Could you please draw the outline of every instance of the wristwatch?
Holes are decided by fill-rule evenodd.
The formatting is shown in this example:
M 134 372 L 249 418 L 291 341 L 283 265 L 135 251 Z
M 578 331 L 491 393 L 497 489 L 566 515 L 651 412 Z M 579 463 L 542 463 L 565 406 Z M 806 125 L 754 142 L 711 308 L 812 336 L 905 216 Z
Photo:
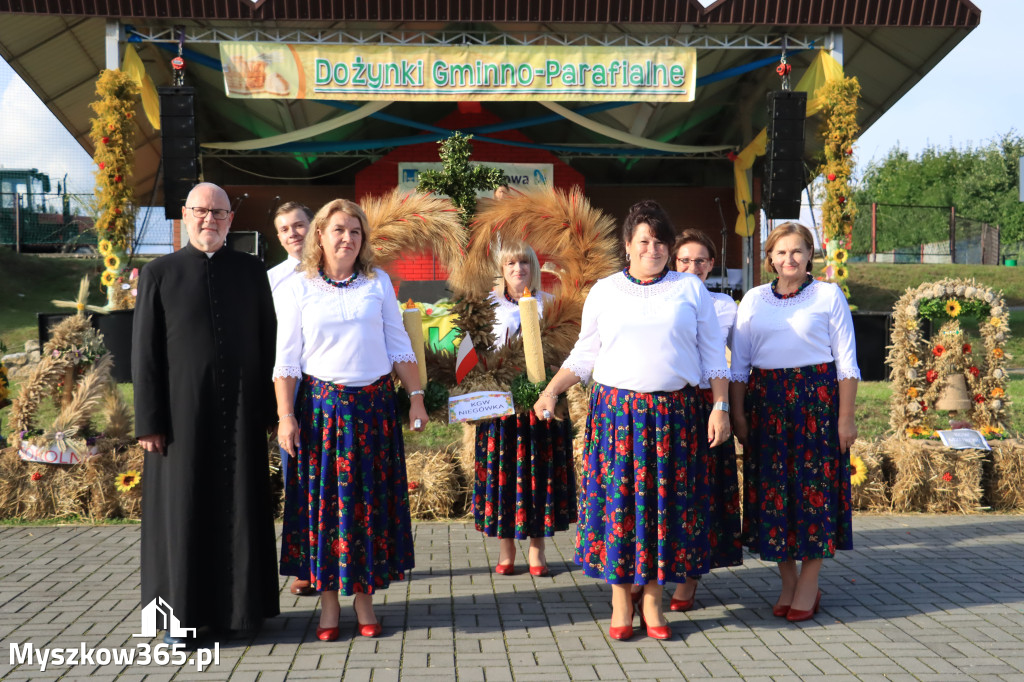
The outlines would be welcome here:
M 712 410 L 720 410 L 729 413 L 730 411 L 730 404 L 727 402 L 715 402 L 712 407 Z

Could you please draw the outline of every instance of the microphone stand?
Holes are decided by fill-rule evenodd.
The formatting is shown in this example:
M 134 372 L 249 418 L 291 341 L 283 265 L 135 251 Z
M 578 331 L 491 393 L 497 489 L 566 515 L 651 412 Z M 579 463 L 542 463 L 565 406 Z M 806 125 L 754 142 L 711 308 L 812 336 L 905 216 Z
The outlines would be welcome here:
M 273 217 L 273 213 L 279 204 L 281 198 L 279 195 L 275 195 L 272 200 L 270 205 L 267 211 L 267 221 L 268 225 L 272 232 L 274 231 Z
M 721 266 L 721 285 L 723 293 L 727 293 L 729 286 L 726 263 L 727 243 L 727 225 L 721 203 L 720 198 L 716 196 L 715 201 L 719 213 L 722 226 Z

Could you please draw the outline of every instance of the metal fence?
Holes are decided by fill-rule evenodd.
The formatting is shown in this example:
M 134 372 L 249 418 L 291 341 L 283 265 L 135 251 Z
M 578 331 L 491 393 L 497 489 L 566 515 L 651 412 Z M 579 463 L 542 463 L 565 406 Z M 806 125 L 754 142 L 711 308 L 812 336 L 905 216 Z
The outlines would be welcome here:
M 49 193 L 0 193 L 0 246 L 26 252 L 88 253 L 96 251 L 97 235 L 94 228 L 95 198 L 93 194 Z M 163 207 L 138 207 L 137 212 L 134 250 L 138 253 L 166 253 L 171 251 L 173 240 L 173 222 L 163 218 Z
M 854 226 L 854 236 L 851 254 L 852 259 L 883 263 L 943 263 L 996 265 L 1002 263 L 1005 257 L 1001 247 L 999 226 L 959 215 L 954 207 L 918 206 L 874 203 L 860 206 Z

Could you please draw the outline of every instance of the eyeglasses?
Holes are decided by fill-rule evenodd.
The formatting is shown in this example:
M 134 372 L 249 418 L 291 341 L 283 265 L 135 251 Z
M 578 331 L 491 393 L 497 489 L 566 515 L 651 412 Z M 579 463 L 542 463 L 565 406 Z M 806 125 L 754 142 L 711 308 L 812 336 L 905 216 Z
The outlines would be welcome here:
M 711 259 L 699 258 L 694 259 L 684 258 L 677 258 L 676 263 L 684 266 L 688 266 L 692 263 L 694 265 L 698 267 L 703 267 L 712 261 Z
M 210 213 L 215 220 L 224 220 L 229 216 L 230 212 L 228 209 L 210 209 L 206 207 L 195 206 L 191 207 L 184 207 L 190 209 L 195 217 L 198 219 L 203 219 Z

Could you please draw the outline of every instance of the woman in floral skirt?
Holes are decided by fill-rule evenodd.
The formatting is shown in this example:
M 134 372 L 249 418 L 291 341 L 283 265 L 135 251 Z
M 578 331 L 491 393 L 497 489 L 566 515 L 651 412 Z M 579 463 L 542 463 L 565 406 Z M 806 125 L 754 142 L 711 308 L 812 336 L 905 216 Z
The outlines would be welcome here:
M 544 538 L 565 530 L 577 519 L 575 474 L 573 469 L 571 424 L 567 421 L 550 421 L 539 419 L 532 411 L 486 421 L 476 425 L 474 494 L 472 505 L 476 528 L 490 537 L 500 537 L 500 550 L 495 572 L 502 575 L 514 575 L 515 541 L 530 538 L 528 563 L 530 573 L 538 577 L 548 575 L 548 569 L 544 552 Z M 496 324 L 494 330 L 497 348 L 518 334 L 521 326 L 518 301 L 527 289 L 538 299 L 538 308 L 543 316 L 543 306 L 553 298 L 539 291 L 541 282 L 539 261 L 532 248 L 520 242 L 501 246 L 497 257 L 502 273 L 502 281 L 489 296 L 495 306 Z
M 644 201 L 632 206 L 622 228 L 628 266 L 621 272 L 595 283 L 584 304 L 579 341 L 535 405 L 535 414 L 553 413 L 557 396 L 576 382 L 594 377 L 588 418 L 575 559 L 589 576 L 607 581 L 612 587 L 612 615 L 609 636 L 618 640 L 632 637 L 634 608 L 629 594 L 631 584 L 644 585 L 640 610 L 649 636 L 664 640 L 672 635 L 661 606 L 664 582 L 684 582 L 688 572 L 706 573 L 710 563 L 707 527 L 710 499 L 708 449 L 719 445 L 729 436 L 727 371 L 723 342 L 711 298 L 699 278 L 669 270 L 668 263 L 675 229 L 657 202 Z M 703 378 L 710 381 L 716 402 L 710 416 L 696 388 Z
M 710 453 L 711 503 L 708 523 L 709 541 L 711 552 L 711 568 L 742 565 L 740 499 L 734 442 L 731 437 Z M 673 249 L 674 268 L 679 272 L 690 272 L 706 283 L 708 275 L 714 266 L 716 255 L 715 245 L 705 233 L 694 229 L 686 229 L 676 239 Z M 729 347 L 737 312 L 737 302 L 728 294 L 709 291 L 723 338 Z M 671 611 L 687 611 L 693 607 L 700 573 L 688 573 L 685 583 L 677 585 L 670 602 Z M 709 410 L 715 401 L 708 381 L 701 381 L 700 393 Z
M 322 597 L 318 638 L 326 642 L 339 638 L 339 593 L 352 597 L 359 633 L 372 638 L 382 631 L 373 611 L 372 594 L 404 576 L 415 565 L 402 435 L 391 376 L 392 368 L 411 394 L 410 427 L 419 430 L 427 422 L 414 351 L 402 323 L 393 287 L 386 273 L 373 267 L 367 221 L 358 205 L 339 198 L 320 208 L 305 239 L 299 276 L 290 279 L 275 291 L 278 326 L 277 360 L 273 375 L 279 415 L 278 437 L 288 469 L 281 560 L 281 574 L 307 578 Z
M 824 558 L 831 558 L 838 549 L 852 549 L 852 528 L 849 449 L 857 437 L 854 410 L 859 375 L 850 309 L 842 292 L 837 285 L 812 279 L 813 238 L 807 227 L 790 221 L 775 228 L 765 242 L 766 268 L 779 276 L 772 282 L 749 290 L 740 304 L 734 329 L 731 390 L 736 437 L 744 444 L 744 484 L 743 527 L 745 544 L 765 560 L 779 562 L 782 588 L 772 612 L 791 621 L 810 620 L 819 609 L 821 594 L 817 583 Z

